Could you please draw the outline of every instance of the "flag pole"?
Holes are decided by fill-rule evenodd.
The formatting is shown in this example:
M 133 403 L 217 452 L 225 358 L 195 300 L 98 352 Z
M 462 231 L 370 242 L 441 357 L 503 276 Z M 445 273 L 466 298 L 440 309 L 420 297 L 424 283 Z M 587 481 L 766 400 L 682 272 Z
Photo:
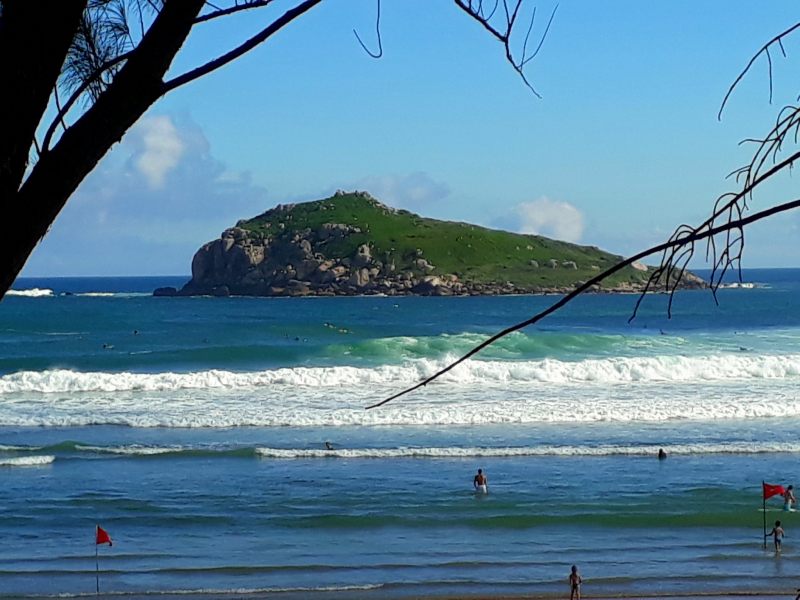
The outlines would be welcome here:
M 99 544 L 95 543 L 95 547 L 96 569 L 96 595 L 100 596 L 99 595 L 99 568 L 98 549 L 98 545 Z M 95 542 L 97 538 L 98 527 L 96 524 L 96 531 Z
M 766 538 L 767 534 L 766 529 L 766 498 L 764 492 L 765 483 L 762 479 L 762 502 L 763 528 L 764 535 L 763 540 L 763 548 L 766 549 Z

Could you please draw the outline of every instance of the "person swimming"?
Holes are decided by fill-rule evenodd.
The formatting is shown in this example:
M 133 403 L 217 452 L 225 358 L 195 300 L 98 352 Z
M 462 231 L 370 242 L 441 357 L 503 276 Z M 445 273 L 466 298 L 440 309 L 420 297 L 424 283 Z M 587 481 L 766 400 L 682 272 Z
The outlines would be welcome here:
M 667 458 L 667 454 L 664 450 L 663 448 L 660 448 L 658 452 L 658 458 L 659 460 L 663 460 Z
M 328 441 L 326 441 L 324 442 L 326 450 L 332 451 L 335 450 L 334 446 Z

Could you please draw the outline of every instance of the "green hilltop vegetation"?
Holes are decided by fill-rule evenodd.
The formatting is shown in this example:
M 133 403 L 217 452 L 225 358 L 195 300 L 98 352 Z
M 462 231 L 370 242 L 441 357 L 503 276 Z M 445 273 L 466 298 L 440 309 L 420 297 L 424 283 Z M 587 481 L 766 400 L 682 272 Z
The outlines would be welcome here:
M 454 275 L 463 283 L 496 285 L 511 282 L 520 291 L 542 291 L 570 288 L 618 262 L 622 257 L 603 251 L 596 247 L 578 245 L 538 236 L 495 230 L 466 223 L 436 220 L 386 206 L 364 192 L 338 193 L 332 197 L 310 202 L 279 206 L 251 219 L 239 221 L 237 227 L 246 230 L 249 237 L 257 239 L 286 239 L 312 231 L 320 230 L 325 224 L 342 224 L 352 227 L 348 235 L 328 240 L 323 248 L 326 257 L 350 257 L 355 255 L 361 245 L 369 245 L 371 256 L 385 264 L 393 264 L 396 271 L 408 271 L 420 275 Z M 639 289 L 647 278 L 647 272 L 629 267 L 610 277 L 601 287 L 619 290 Z M 420 258 L 435 268 L 427 271 L 419 266 Z

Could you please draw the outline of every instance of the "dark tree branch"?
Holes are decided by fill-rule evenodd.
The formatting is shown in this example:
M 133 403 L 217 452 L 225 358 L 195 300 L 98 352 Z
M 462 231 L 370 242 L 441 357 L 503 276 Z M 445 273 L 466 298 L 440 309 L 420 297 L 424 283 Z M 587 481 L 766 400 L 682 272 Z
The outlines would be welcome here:
M 783 46 L 783 39 L 791 34 L 800 27 L 800 21 L 789 28 L 775 36 L 760 48 L 751 58 L 745 67 L 739 74 L 726 92 L 717 115 L 719 120 L 721 120 L 722 114 L 729 98 L 734 90 L 749 71 L 757 59 L 763 54 L 767 54 L 769 62 L 770 94 L 771 94 L 772 87 L 771 57 L 769 55 L 769 48 L 776 44 L 779 46 L 784 56 L 786 56 L 785 50 Z
M 26 169 L 35 132 L 46 109 L 61 68 L 88 0 L 61 0 L 57 2 L 42 0 L 4 0 L 0 14 L 0 78 L 6 91 L 3 95 L 4 108 L 0 112 L 0 201 L 8 209 L 11 196 L 18 190 Z M 32 43 L 36 43 L 36 52 L 31 50 Z
M 43 139 L 42 146 L 44 150 L 48 150 L 54 134 L 59 124 L 63 125 L 64 119 L 75 103 L 91 85 L 97 81 L 105 72 L 131 57 L 132 51 L 129 51 L 114 58 L 99 67 L 80 84 L 73 92 L 64 104 L 63 107 L 57 106 L 58 111 L 47 130 Z
M 321 2 L 323 0 L 305 0 L 294 8 L 289 10 L 260 32 L 232 50 L 221 56 L 164 83 L 162 87 L 162 95 L 174 89 L 210 73 L 235 60 L 262 43 L 285 26 Z
M 217 18 L 226 16 L 251 9 L 266 7 L 274 2 L 274 0 L 251 0 L 243 4 L 237 4 L 224 9 L 211 5 L 211 3 L 206 3 L 216 9 L 212 12 L 198 16 L 195 20 L 195 24 L 206 22 Z
M 76 88 L 67 100 L 63 107 L 58 107 L 57 115 L 52 121 L 45 134 L 42 144 L 43 149 L 49 149 L 53 137 L 58 127 L 80 97 L 106 73 L 129 58 L 133 51 L 128 51 L 107 61 L 82 80 L 81 84 Z M 275 0 L 251 0 L 245 4 L 238 4 L 225 9 L 219 9 L 211 13 L 201 15 L 195 19 L 194 24 L 200 23 L 246 10 L 261 8 L 272 4 Z M 144 26 L 141 22 L 141 10 L 140 13 L 140 26 L 144 32 Z
M 648 256 L 689 243 L 693 243 L 726 232 L 731 229 L 741 229 L 745 226 L 773 215 L 800 207 L 800 199 L 795 199 L 735 221 L 729 222 L 713 228 L 695 232 L 678 239 L 673 239 L 645 250 L 620 262 L 584 283 L 541 312 L 526 320 L 511 326 L 495 334 L 440 370 L 417 384 L 366 408 L 371 410 L 427 385 L 498 340 L 512 333 L 536 323 L 558 310 L 589 289 L 625 267 Z
M 101 93 L 97 100 L 61 137 L 53 149 L 43 154 L 16 195 L 15 203 L 19 210 L 14 219 L 0 222 L 0 289 L 5 293 L 23 266 L 25 261 L 76 188 L 102 157 L 162 94 L 163 77 L 191 29 L 194 19 L 202 8 L 203 0 L 167 0 L 136 49 L 108 87 Z
M 512 38 L 523 0 L 515 0 L 513 8 L 509 8 L 508 1 L 503 0 L 503 13 L 499 18 L 499 23 L 495 25 L 493 18 L 499 5 L 496 1 L 491 11 L 485 11 L 482 1 L 466 0 L 454 0 L 455 4 L 468 15 L 476 21 L 498 41 L 503 44 L 507 60 L 512 66 L 524 83 L 537 97 L 541 98 L 541 96 L 531 83 L 524 71 L 525 67 L 539 52 L 548 34 L 557 10 L 558 4 L 554 8 L 546 25 L 534 52 L 530 55 L 526 55 L 529 39 L 533 28 L 536 12 L 534 8 L 523 42 L 521 55 L 516 57 L 512 48 Z
M 377 59 L 381 57 L 383 53 L 382 46 L 380 26 L 381 6 L 381 0 L 377 0 L 376 32 L 376 34 L 378 45 L 378 52 L 374 53 L 368 49 L 359 36 L 355 28 L 353 29 L 353 33 L 364 51 L 373 58 Z

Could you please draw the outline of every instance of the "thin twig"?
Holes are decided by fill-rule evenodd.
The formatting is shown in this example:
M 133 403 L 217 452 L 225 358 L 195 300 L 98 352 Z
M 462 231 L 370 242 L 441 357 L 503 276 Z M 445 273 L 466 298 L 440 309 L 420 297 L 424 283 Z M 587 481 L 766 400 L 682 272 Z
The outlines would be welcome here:
M 750 60 L 731 85 L 725 95 L 718 112 L 718 120 L 721 120 L 722 113 L 732 93 L 739 83 L 749 71 L 759 56 L 767 52 L 769 47 L 776 43 L 780 44 L 781 48 L 785 55 L 782 44 L 782 40 L 800 27 L 800 21 L 774 37 L 765 44 L 752 56 Z
M 378 45 L 378 52 L 374 53 L 367 48 L 354 27 L 353 32 L 355 36 L 364 51 L 370 56 L 375 59 L 377 59 L 381 57 L 383 53 L 380 27 L 381 7 L 381 0 L 377 0 L 376 32 L 376 34 Z

